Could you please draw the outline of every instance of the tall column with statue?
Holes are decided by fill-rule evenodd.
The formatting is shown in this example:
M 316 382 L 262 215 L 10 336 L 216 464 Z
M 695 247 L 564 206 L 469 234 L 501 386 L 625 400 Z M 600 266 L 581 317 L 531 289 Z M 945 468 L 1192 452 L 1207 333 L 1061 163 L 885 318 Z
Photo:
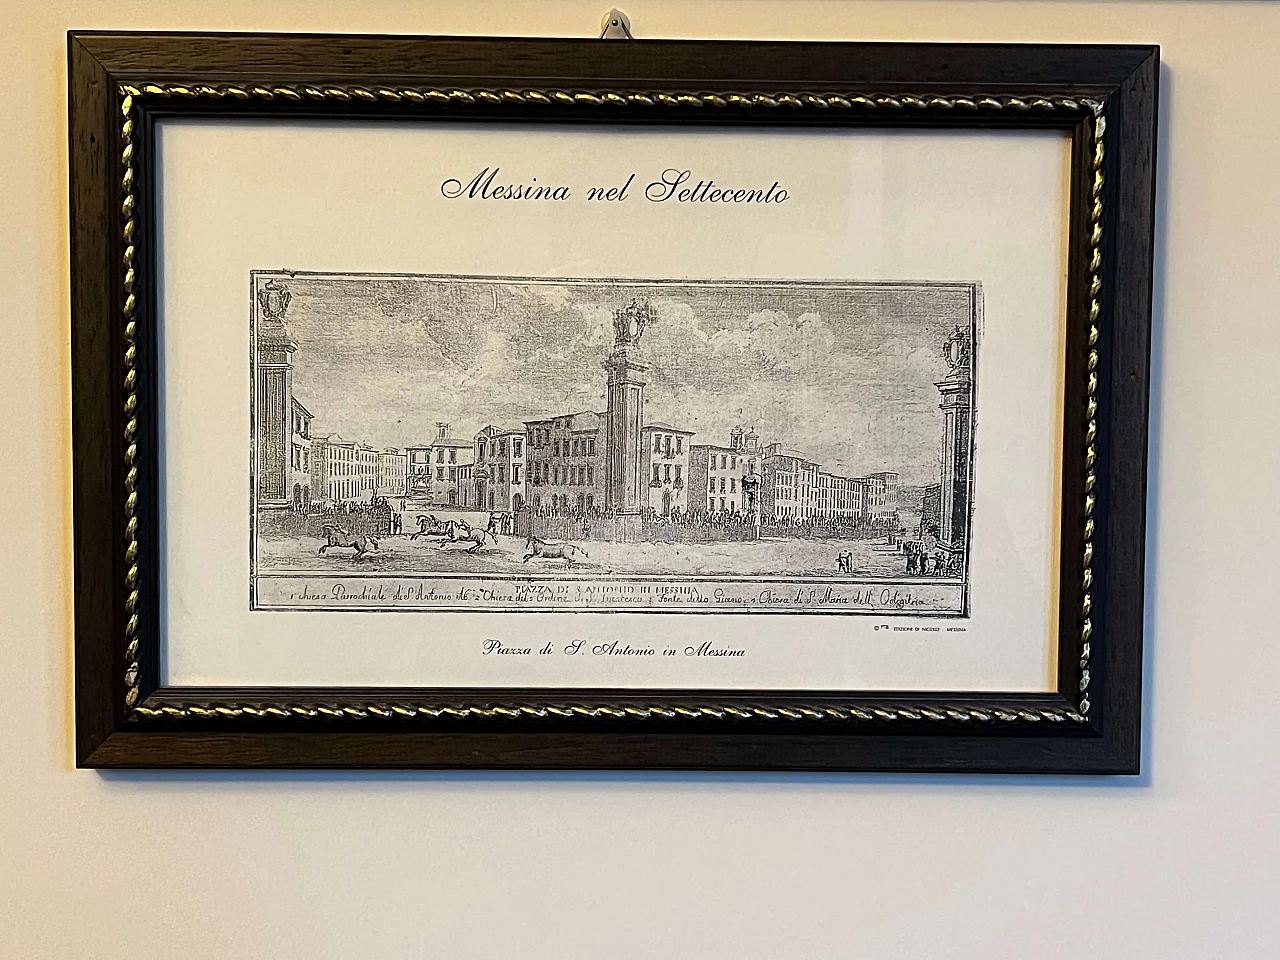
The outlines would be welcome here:
M 944 355 L 950 367 L 948 375 L 936 384 L 941 394 L 940 407 L 944 415 L 942 459 L 940 482 L 940 527 L 938 535 L 942 546 L 956 558 L 963 553 L 967 537 L 970 508 L 971 473 L 970 446 L 972 423 L 972 343 L 969 332 L 957 325 L 944 347 Z
M 614 311 L 615 338 L 613 348 L 604 363 L 607 376 L 605 507 L 619 513 L 638 514 L 647 500 L 647 486 L 641 472 L 643 466 L 640 447 L 644 413 L 644 388 L 647 382 L 646 374 L 649 368 L 640 351 L 640 341 L 645 327 L 656 320 L 656 311 L 647 300 L 633 300 L 625 307 Z
M 284 508 L 289 507 L 290 449 L 292 440 L 291 417 L 293 355 L 299 345 L 288 334 L 284 320 L 292 296 L 286 286 L 274 278 L 258 288 L 256 296 L 258 315 L 256 329 L 256 403 L 257 487 L 259 507 Z

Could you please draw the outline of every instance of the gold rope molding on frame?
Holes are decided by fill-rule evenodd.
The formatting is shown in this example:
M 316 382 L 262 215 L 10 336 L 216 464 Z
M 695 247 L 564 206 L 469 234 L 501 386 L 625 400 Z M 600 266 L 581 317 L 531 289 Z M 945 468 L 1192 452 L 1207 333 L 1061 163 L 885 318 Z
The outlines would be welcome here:
M 468 105 L 480 103 L 586 106 L 633 106 L 771 108 L 862 109 L 1029 110 L 1101 111 L 1101 104 L 1088 99 L 1063 96 L 995 96 L 962 97 L 865 94 L 761 93 L 696 93 L 682 94 L 641 92 L 487 89 L 339 86 L 306 84 L 288 85 L 264 85 L 139 83 L 120 85 L 120 93 L 127 97 L 157 96 L 162 97 L 256 99 L 294 101 L 335 99 L 340 101 L 399 102 Z
M 789 704 L 730 705 L 716 704 L 669 705 L 560 703 L 470 704 L 390 702 L 306 703 L 183 703 L 156 699 L 136 708 L 135 713 L 150 718 L 318 718 L 341 719 L 483 718 L 490 719 L 546 718 L 673 719 L 745 719 L 866 722 L 906 720 L 1049 723 L 1084 722 L 1085 717 L 1072 710 L 1030 709 L 1012 706 L 948 707 L 913 705 L 881 705 L 849 706 Z
M 691 94 L 469 89 L 298 85 L 234 85 L 120 84 L 123 241 L 124 400 L 126 649 L 125 700 L 127 709 L 148 718 L 224 717 L 435 718 L 602 717 L 620 719 L 679 718 L 827 720 L 868 722 L 898 720 L 1039 722 L 1086 721 L 1090 710 L 1092 574 L 1096 472 L 1098 321 L 1101 309 L 1102 227 L 1106 120 L 1102 103 L 1088 98 L 991 96 L 964 97 L 789 93 L 707 93 Z M 1093 173 L 1090 219 L 1090 295 L 1086 396 L 1084 536 L 1081 605 L 1081 649 L 1078 711 L 908 706 L 851 707 L 792 705 L 743 707 L 738 705 L 644 706 L 621 704 L 525 704 L 497 705 L 353 703 L 337 705 L 270 704 L 266 703 L 190 704 L 153 700 L 139 706 L 139 589 L 136 440 L 139 428 L 137 406 L 135 259 L 137 222 L 134 216 L 134 110 L 141 99 L 148 97 L 366 101 L 473 105 L 478 103 L 593 106 L 787 108 L 890 110 L 1086 111 L 1092 115 Z

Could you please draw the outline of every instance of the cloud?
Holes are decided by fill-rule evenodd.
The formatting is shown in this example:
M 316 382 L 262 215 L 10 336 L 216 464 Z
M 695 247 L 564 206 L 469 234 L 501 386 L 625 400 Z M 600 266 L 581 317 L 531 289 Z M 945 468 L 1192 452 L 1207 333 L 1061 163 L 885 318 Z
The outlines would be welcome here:
M 935 382 L 948 372 L 940 349 L 952 326 L 969 308 L 964 288 L 658 284 L 605 281 L 564 283 L 380 278 L 344 281 L 296 277 L 289 324 L 298 344 L 294 388 L 317 416 L 317 426 L 382 445 L 401 445 L 431 436 L 435 420 L 450 421 L 459 435 L 469 436 L 488 423 L 511 424 L 563 412 L 604 408 L 604 360 L 613 340 L 612 311 L 639 296 L 651 300 L 658 320 L 645 331 L 641 347 L 649 365 L 646 417 L 681 424 L 697 433 L 694 442 L 726 443 L 731 429 L 740 423 L 851 474 L 897 468 L 908 482 L 927 482 L 936 475 L 942 425 Z

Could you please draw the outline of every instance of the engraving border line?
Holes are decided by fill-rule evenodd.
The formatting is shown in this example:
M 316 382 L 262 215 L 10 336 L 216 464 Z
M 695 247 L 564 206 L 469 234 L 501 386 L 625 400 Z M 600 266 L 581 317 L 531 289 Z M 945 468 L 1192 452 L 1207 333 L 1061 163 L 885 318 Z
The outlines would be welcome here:
M 859 280 L 844 278 L 749 278 L 535 277 L 518 275 L 306 270 L 255 268 L 250 270 L 250 408 L 249 443 L 251 507 L 249 593 L 250 611 L 373 612 L 377 607 L 264 605 L 258 602 L 257 581 L 264 577 L 314 576 L 335 579 L 374 577 L 430 578 L 444 580 L 464 580 L 482 585 L 487 581 L 583 581 L 604 579 L 607 575 L 565 575 L 531 572 L 526 575 L 421 571 L 353 573 L 306 569 L 262 573 L 258 554 L 257 465 L 256 372 L 258 364 L 256 292 L 263 280 L 302 279 L 320 282 L 386 280 L 480 284 L 541 285 L 578 285 L 632 287 L 714 287 L 775 289 L 787 285 L 852 291 L 873 289 L 910 291 L 922 288 L 948 289 L 968 295 L 967 322 L 973 350 L 975 374 L 973 390 L 976 396 L 976 346 L 981 335 L 980 280 Z M 853 581 L 822 577 L 773 577 L 767 576 L 628 574 L 615 576 L 624 580 L 650 580 L 671 583 L 799 583 L 825 585 L 959 586 L 960 594 L 959 610 L 915 611 L 917 616 L 970 618 L 970 550 L 966 549 L 964 575 L 957 584 L 926 578 L 911 580 L 865 576 Z M 531 612 L 529 607 L 477 606 L 390 607 L 393 612 L 454 612 L 487 613 Z M 615 611 L 592 607 L 555 606 L 546 612 L 570 612 L 655 614 L 689 612 L 670 607 L 620 608 Z M 812 608 L 790 612 L 796 616 L 877 616 L 881 610 L 841 610 Z M 976 411 L 971 411 L 969 451 L 971 504 L 976 455 Z M 712 609 L 698 608 L 698 613 L 734 612 L 734 605 Z M 972 537 L 973 515 L 969 510 L 968 535 Z M 913 614 L 894 611 L 894 617 Z

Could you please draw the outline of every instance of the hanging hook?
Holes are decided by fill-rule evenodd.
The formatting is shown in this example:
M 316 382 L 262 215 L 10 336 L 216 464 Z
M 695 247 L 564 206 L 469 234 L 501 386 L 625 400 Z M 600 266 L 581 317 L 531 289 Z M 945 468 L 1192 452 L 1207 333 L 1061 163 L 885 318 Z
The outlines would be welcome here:
M 599 39 L 634 39 L 630 29 L 630 21 L 626 14 L 615 8 L 609 11 L 602 19 L 602 28 Z

